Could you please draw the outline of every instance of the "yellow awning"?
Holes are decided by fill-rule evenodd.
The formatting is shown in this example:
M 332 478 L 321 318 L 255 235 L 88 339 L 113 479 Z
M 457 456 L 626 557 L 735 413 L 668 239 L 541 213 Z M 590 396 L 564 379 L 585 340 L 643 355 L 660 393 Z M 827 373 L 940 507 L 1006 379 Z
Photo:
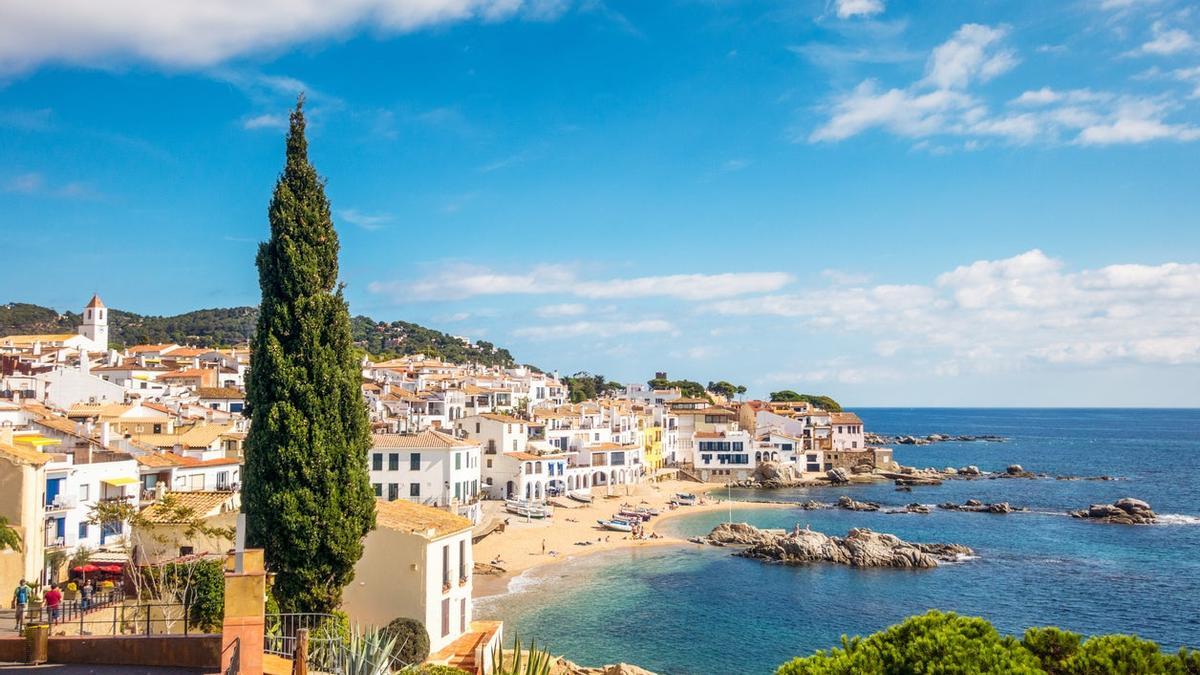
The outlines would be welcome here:
M 40 436 L 17 436 L 13 438 L 13 442 L 18 443 L 31 445 L 37 447 L 60 444 L 61 440 Z
M 135 478 L 129 477 L 117 477 L 115 478 L 102 479 L 102 482 L 108 485 L 116 487 L 117 486 L 122 486 L 135 484 L 139 481 Z

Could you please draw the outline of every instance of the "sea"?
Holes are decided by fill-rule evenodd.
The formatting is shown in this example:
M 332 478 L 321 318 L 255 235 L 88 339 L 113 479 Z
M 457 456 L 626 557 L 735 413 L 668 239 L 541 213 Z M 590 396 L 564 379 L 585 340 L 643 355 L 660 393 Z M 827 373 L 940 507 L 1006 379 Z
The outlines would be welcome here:
M 1006 442 L 947 442 L 924 446 L 894 445 L 897 462 L 920 467 L 977 466 L 984 471 L 1003 471 L 1011 463 L 1050 476 L 1111 477 L 1115 480 L 1000 479 L 958 480 L 898 493 L 891 484 L 769 491 L 721 490 L 716 494 L 738 500 L 834 501 L 842 494 L 890 507 L 963 501 L 1006 502 L 1030 511 L 1005 515 L 938 511 L 927 515 L 792 509 L 748 509 L 687 515 L 665 522 L 661 528 L 681 536 L 701 535 L 728 518 L 762 527 L 791 528 L 798 524 L 835 536 L 861 526 L 913 541 L 960 543 L 974 548 L 977 557 L 929 570 L 856 569 L 832 565 L 778 566 L 732 556 L 728 549 L 691 545 L 652 547 L 587 555 L 515 578 L 505 594 L 479 601 L 477 615 L 505 620 L 507 633 L 589 666 L 626 661 L 665 675 L 770 673 L 789 659 L 840 644 L 842 635 L 865 635 L 932 608 L 987 618 L 1004 633 L 1018 635 L 1030 626 L 1054 625 L 1084 634 L 1135 633 L 1171 650 L 1200 647 L 1200 409 L 921 409 L 856 409 L 867 430 L 886 435 L 1002 435 Z M 1160 516 L 1160 525 L 1120 526 L 1069 518 L 1066 511 L 1129 496 L 1147 500 Z

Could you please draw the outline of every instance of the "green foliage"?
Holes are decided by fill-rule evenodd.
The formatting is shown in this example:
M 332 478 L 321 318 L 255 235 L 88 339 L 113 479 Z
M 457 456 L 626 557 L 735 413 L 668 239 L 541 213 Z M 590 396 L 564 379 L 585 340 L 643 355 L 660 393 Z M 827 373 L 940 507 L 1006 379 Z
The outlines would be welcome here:
M 603 375 L 590 373 L 586 371 L 581 371 L 569 376 L 561 378 L 568 388 L 569 399 L 573 404 L 597 398 L 612 391 L 624 389 L 624 385 L 614 381 L 608 381 Z
M 698 382 L 687 380 L 669 380 L 661 378 L 656 378 L 648 381 L 648 385 L 654 389 L 669 389 L 676 388 L 680 389 L 681 396 L 688 398 L 707 398 L 705 387 Z
M 22 551 L 21 541 L 20 537 L 16 531 L 8 522 L 7 518 L 0 516 L 0 550 L 6 549 L 18 552 Z
M 710 381 L 706 389 L 713 394 L 722 396 L 728 399 L 734 398 L 737 394 L 745 392 L 747 388 L 737 386 L 725 381 L 712 382 Z
M 514 643 L 510 655 L 499 645 L 494 646 L 492 654 L 493 668 L 489 675 L 550 675 L 553 659 L 549 653 L 536 647 L 536 642 L 532 640 L 527 650 L 524 649 L 519 637 L 514 635 Z
M 352 647 L 353 632 L 349 618 L 345 612 L 339 610 L 331 613 L 310 631 L 310 641 L 309 662 L 322 670 L 335 671 L 340 658 Z
M 973 674 L 1042 673 L 1037 659 L 1013 638 L 1000 635 L 986 620 L 932 610 L 926 614 L 914 617 L 866 638 L 843 638 L 843 646 L 792 661 L 778 668 L 777 675 L 852 675 L 860 673 L 914 673 Z
M 223 561 L 215 559 L 205 559 L 187 563 L 172 563 L 167 565 L 164 571 L 176 587 L 184 589 L 182 601 L 189 606 L 189 624 L 204 632 L 219 632 L 223 622 L 224 612 L 224 595 L 225 585 Z
M 860 673 L 926 673 L 951 674 L 1018 673 L 1064 675 L 1200 675 L 1200 654 L 1182 648 L 1178 654 L 1163 654 L 1155 643 L 1129 635 L 1104 635 L 1083 640 L 1080 635 L 1052 627 L 1028 629 L 1020 642 L 1009 636 L 1001 636 L 987 620 L 931 610 L 867 637 L 842 638 L 842 647 L 795 659 L 779 668 L 776 675 L 848 675 Z
M 246 444 L 242 510 L 247 516 L 247 544 L 264 548 L 269 569 L 276 574 L 275 593 L 284 612 L 328 613 L 339 605 L 343 588 L 353 579 L 354 565 L 362 554 L 364 537 L 374 526 L 374 496 L 368 479 L 367 457 L 370 441 L 367 413 L 361 394 L 361 375 L 354 350 L 346 301 L 337 283 L 339 246 L 322 180 L 308 160 L 301 99 L 292 115 L 287 141 L 287 160 L 269 207 L 271 238 L 260 246 L 257 259 L 262 296 L 257 326 L 251 346 L 252 367 L 247 381 L 247 404 L 252 423 Z
M 455 667 L 438 664 L 426 664 L 407 667 L 397 672 L 398 675 L 472 675 L 466 671 Z
M 63 567 L 67 564 L 68 558 L 66 552 L 60 549 L 45 552 L 45 561 L 51 572 L 50 578 L 52 582 L 57 580 Z
M 791 390 L 781 390 L 783 391 L 771 392 L 769 396 L 771 402 L 806 402 L 818 408 L 831 412 L 842 412 L 842 407 L 838 402 L 828 396 L 807 394 L 801 394 Z
M 421 354 L 456 363 L 477 363 L 488 366 L 512 367 L 516 363 L 509 351 L 482 340 L 469 344 L 454 336 L 405 321 L 379 322 L 362 315 L 352 318 L 351 323 L 354 343 L 379 360 L 408 355 Z
M 383 630 L 384 634 L 395 639 L 392 657 L 395 663 L 408 665 L 421 663 L 427 659 L 430 651 L 430 643 L 428 633 L 422 621 L 405 617 L 393 619 Z
M 350 636 L 348 648 L 345 653 L 345 662 L 340 671 L 343 675 L 391 675 L 393 668 L 390 656 L 394 647 L 395 638 L 387 636 L 383 631 L 368 629 L 355 629 Z
M 1052 675 L 1059 675 L 1066 672 L 1064 664 L 1071 656 L 1077 652 L 1082 641 L 1082 637 L 1078 634 L 1052 627 L 1036 627 L 1026 630 L 1022 640 L 1022 645 L 1039 659 L 1043 669 Z

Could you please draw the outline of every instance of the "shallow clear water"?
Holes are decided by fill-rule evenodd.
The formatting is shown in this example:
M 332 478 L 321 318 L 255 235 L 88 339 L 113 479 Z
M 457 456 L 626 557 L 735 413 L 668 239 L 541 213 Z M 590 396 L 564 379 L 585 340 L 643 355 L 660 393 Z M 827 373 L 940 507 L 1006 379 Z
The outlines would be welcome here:
M 841 536 L 851 527 L 866 527 L 914 541 L 963 543 L 976 549 L 979 559 L 923 571 L 859 570 L 829 565 L 785 567 L 732 557 L 727 550 L 699 546 L 651 548 L 586 556 L 517 581 L 521 590 L 480 602 L 479 614 L 506 619 L 508 632 L 534 638 L 574 660 L 593 665 L 625 660 L 662 673 L 768 673 L 791 657 L 836 644 L 841 634 L 865 634 L 932 607 L 987 617 L 1003 631 L 1017 633 L 1029 626 L 1052 624 L 1086 633 L 1135 632 L 1169 647 L 1200 646 L 1200 410 L 1018 410 L 858 410 L 869 430 L 887 434 L 999 434 L 1011 437 L 1008 443 L 954 443 L 896 448 L 897 459 L 904 464 L 941 467 L 974 464 L 985 470 L 1000 470 L 1012 463 L 1050 474 L 1119 476 L 1120 481 L 996 480 L 953 481 L 900 494 L 889 485 L 764 492 L 732 490 L 734 499 L 834 501 L 841 493 L 891 506 L 977 499 L 1029 507 L 1032 512 L 1000 515 L 935 511 L 929 515 L 762 509 L 735 509 L 733 518 L 764 527 L 792 527 L 798 523 Z M 1064 511 L 1127 496 L 1145 498 L 1169 523 L 1139 528 L 1097 524 L 1068 518 Z M 681 535 L 703 534 L 729 516 L 720 512 L 680 516 L 662 527 Z

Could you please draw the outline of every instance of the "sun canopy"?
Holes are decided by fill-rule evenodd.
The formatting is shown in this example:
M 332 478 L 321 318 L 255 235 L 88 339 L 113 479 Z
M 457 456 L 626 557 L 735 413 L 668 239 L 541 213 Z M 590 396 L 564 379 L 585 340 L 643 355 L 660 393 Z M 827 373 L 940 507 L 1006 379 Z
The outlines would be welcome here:
M 136 484 L 138 480 L 132 477 L 116 477 L 103 479 L 101 482 L 111 486 L 122 486 Z
M 30 445 L 37 447 L 60 444 L 61 440 L 40 436 L 17 436 L 13 438 L 13 442 Z

